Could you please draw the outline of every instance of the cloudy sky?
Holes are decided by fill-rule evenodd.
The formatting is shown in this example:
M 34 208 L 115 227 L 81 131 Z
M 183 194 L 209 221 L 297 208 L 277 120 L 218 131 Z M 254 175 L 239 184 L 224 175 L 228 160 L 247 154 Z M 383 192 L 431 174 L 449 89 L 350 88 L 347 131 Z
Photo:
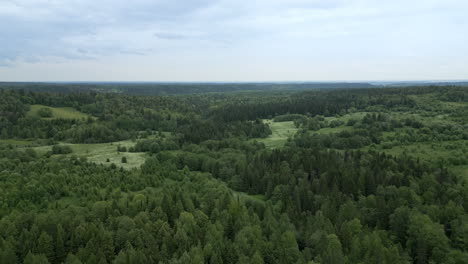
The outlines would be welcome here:
M 0 81 L 250 81 L 417 80 L 437 80 L 468 79 L 468 1 L 460 0 L 237 0 L 0 0 Z

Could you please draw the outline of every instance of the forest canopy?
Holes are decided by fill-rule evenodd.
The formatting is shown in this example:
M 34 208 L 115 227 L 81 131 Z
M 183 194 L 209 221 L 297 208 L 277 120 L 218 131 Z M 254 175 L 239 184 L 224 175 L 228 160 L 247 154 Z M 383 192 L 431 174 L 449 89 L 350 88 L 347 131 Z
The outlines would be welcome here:
M 265 89 L 258 85 L 247 91 L 238 91 L 235 84 L 225 86 L 199 85 L 195 93 L 185 94 L 183 86 L 159 85 L 173 95 L 156 95 L 147 87 L 128 92 L 133 86 L 120 86 L 118 92 L 107 91 L 108 84 L 91 88 L 64 84 L 48 87 L 44 85 L 16 84 L 0 92 L 0 263 L 334 263 L 468 263 L 468 88 L 460 86 L 430 86 L 379 88 L 360 87 L 308 90 L 276 87 Z M 32 114 L 31 106 L 42 106 L 38 115 Z M 70 112 L 55 117 L 61 110 Z

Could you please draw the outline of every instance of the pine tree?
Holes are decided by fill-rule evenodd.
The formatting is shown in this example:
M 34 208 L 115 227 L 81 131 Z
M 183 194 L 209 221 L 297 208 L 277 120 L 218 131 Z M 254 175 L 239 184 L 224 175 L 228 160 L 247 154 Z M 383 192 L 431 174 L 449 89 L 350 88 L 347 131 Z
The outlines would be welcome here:
M 66 261 L 65 259 L 65 264 L 82 264 L 82 263 L 79 258 L 74 255 L 70 253 L 67 256 Z
M 251 260 L 251 264 L 263 264 L 264 262 L 263 258 L 260 253 L 259 251 L 256 251 L 254 255 L 253 255 Z
M 64 235 L 65 237 L 64 231 L 61 225 L 59 224 L 57 227 L 57 231 L 55 245 L 55 260 L 59 262 L 63 261 L 65 259 L 66 255 L 66 251 L 64 241 Z
M 37 254 L 32 254 L 30 251 L 26 256 L 23 262 L 23 264 L 50 264 L 50 263 L 45 255 L 41 254 L 35 255 Z
M 327 244 L 325 250 L 321 255 L 321 262 L 329 264 L 343 264 L 344 262 L 344 257 L 342 251 L 341 244 L 338 238 L 335 234 L 332 234 L 327 236 Z
M 278 259 L 279 263 L 295 263 L 298 259 L 300 254 L 297 243 L 296 238 L 293 232 L 289 231 L 287 231 L 280 235 L 280 239 L 276 241 L 276 248 L 278 256 Z
M 44 232 L 42 232 L 37 242 L 36 249 L 36 253 L 42 254 L 48 258 L 49 259 L 53 258 L 54 257 L 54 253 L 53 240 L 51 237 L 51 236 Z
M 7 241 L 3 241 L 2 237 L 1 239 L 0 237 L 0 263 L 17 263 L 17 257 L 15 253 L 14 248 L 11 244 L 11 243 Z

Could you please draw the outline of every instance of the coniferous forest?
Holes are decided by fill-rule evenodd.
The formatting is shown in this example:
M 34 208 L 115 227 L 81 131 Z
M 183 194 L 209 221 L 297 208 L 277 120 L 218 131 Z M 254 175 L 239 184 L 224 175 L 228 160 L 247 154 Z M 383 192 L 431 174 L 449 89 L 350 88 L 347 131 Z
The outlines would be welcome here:
M 202 88 L 203 85 L 176 87 L 164 86 L 160 92 L 151 91 L 157 87 L 137 85 L 136 90 L 103 86 L 78 89 L 62 84 L 48 90 L 46 85 L 21 84 L 0 89 L 0 263 L 211 263 L 317 263 L 330 264 L 353 263 L 436 263 L 459 264 L 468 262 L 468 88 L 464 86 L 377 87 L 309 89 L 276 87 L 242 90 L 233 85 Z

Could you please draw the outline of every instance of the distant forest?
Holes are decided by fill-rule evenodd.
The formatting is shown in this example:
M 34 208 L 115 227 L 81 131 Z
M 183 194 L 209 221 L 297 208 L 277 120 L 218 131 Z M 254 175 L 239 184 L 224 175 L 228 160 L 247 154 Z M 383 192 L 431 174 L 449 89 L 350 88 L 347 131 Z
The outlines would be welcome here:
M 334 89 L 367 88 L 397 87 L 410 86 L 468 86 L 468 82 L 434 82 L 430 83 L 424 82 L 383 82 L 379 83 L 361 82 L 266 82 L 240 83 L 156 83 L 150 83 L 102 82 L 92 82 L 50 83 L 34 82 L 30 83 L 26 82 L 0 82 L 0 89 L 22 89 L 26 91 L 42 92 L 63 93 L 89 92 L 91 91 L 107 93 L 117 93 L 139 95 L 166 95 L 189 94 L 214 93 L 249 91 L 292 91 Z
M 140 95 L 160 95 L 183 94 L 212 93 L 228 92 L 251 91 L 288 91 L 318 89 L 351 88 L 366 88 L 379 87 L 366 83 L 273 83 L 117 83 L 25 83 L 0 83 L 0 89 L 23 89 L 27 91 L 44 92 L 65 93 L 84 92 L 88 91 L 118 93 Z

